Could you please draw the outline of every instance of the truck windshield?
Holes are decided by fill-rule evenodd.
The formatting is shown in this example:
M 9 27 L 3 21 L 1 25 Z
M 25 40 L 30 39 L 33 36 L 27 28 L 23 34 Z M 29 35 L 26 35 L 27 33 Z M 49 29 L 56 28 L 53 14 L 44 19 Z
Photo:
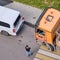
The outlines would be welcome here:
M 14 23 L 14 27 L 17 25 L 21 17 L 20 14 L 19 15 Z
M 38 33 L 45 36 L 45 32 L 39 29 L 37 29 L 37 33 Z

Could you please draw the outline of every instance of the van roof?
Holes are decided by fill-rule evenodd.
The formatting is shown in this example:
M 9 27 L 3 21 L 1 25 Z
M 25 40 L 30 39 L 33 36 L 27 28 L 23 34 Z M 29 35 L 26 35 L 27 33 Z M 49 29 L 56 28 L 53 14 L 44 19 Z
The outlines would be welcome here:
M 44 15 L 41 20 L 39 24 L 39 27 L 44 30 L 51 32 L 53 31 L 51 30 L 55 30 L 54 29 L 57 25 L 57 24 L 60 20 L 60 11 L 57 10 L 52 8 L 49 8 Z
M 13 24 L 15 21 L 20 12 L 16 11 L 12 9 L 6 8 L 7 7 L 0 6 L 0 21 L 10 24 Z

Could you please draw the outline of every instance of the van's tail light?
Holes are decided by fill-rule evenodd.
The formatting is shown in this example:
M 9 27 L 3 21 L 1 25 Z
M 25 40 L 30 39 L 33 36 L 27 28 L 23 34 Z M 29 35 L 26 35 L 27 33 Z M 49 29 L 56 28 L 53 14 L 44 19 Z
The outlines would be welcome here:
M 13 28 L 13 32 L 16 32 L 15 28 L 14 30 Z
M 22 17 L 22 20 L 24 20 L 24 17 Z

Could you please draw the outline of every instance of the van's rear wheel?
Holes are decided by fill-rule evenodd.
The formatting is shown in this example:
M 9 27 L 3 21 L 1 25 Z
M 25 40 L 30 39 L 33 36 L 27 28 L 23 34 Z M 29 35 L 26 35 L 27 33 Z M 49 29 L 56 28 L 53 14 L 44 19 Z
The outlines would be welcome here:
M 47 47 L 50 51 L 54 51 L 54 46 L 50 44 L 48 44 Z
M 1 31 L 1 34 L 8 36 L 9 34 L 9 33 L 5 31 Z

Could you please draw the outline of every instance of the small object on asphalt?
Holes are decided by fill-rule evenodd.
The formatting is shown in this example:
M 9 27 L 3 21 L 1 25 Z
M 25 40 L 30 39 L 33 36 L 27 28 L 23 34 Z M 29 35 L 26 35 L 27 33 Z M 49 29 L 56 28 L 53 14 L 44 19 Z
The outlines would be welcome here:
M 23 38 L 23 36 L 20 37 Z
M 19 40 L 19 42 L 22 42 L 22 40 Z
M 33 19 L 36 19 L 36 17 L 33 17 Z

